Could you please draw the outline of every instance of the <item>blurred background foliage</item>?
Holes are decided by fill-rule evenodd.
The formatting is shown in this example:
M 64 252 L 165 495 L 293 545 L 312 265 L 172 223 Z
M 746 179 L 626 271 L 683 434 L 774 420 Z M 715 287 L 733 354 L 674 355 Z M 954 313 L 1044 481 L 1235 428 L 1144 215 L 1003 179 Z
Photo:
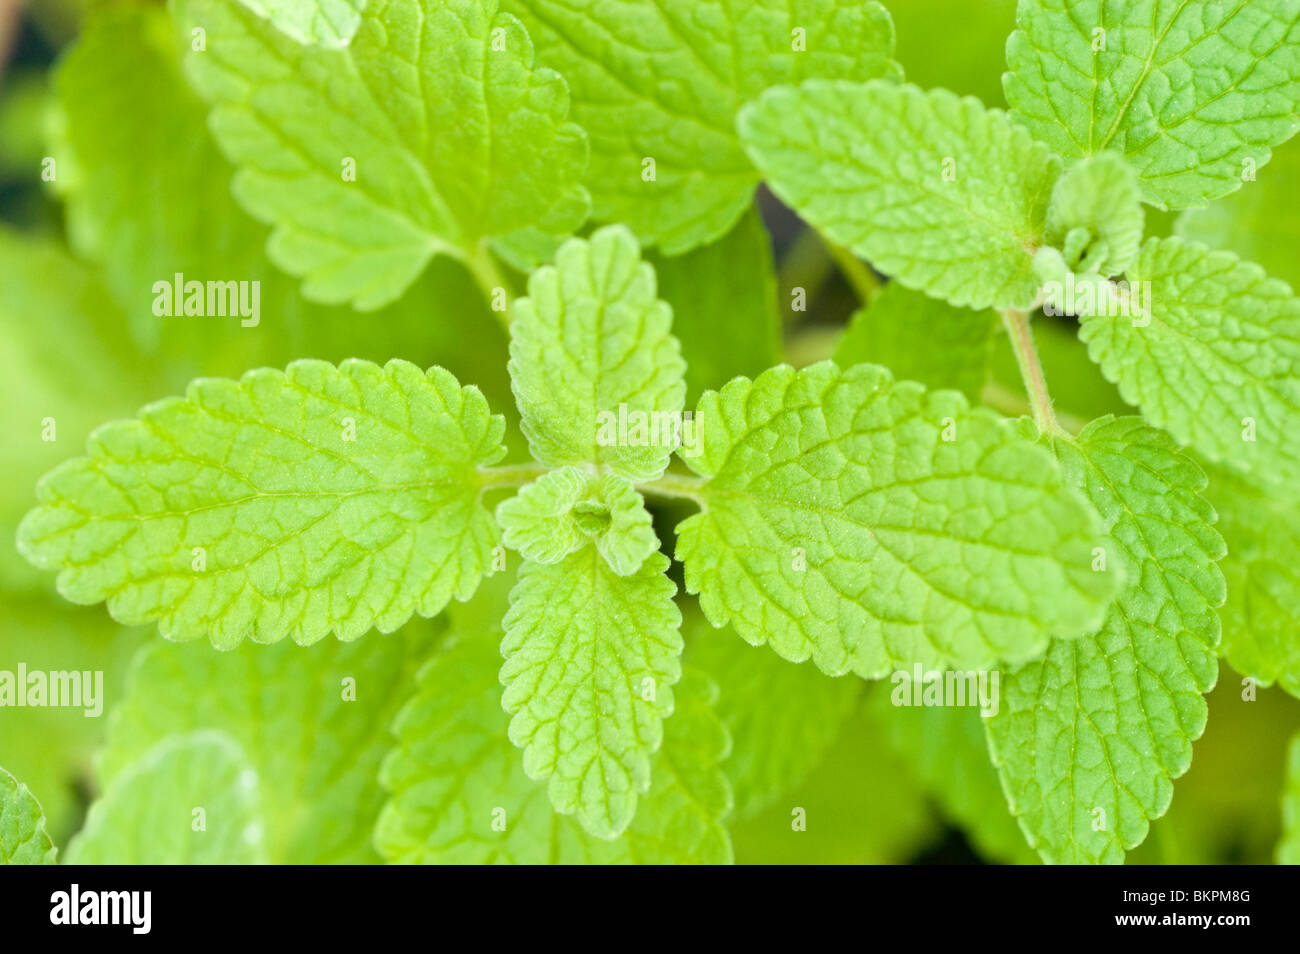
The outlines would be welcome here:
M 131 655 L 157 631 L 116 626 L 101 607 L 73 607 L 13 551 L 14 530 L 42 473 L 80 450 L 92 428 L 209 375 L 229 376 L 302 357 L 389 359 L 442 365 L 483 390 L 494 410 L 512 416 L 505 336 L 470 276 L 456 263 L 440 258 L 399 302 L 371 315 L 310 303 L 264 257 L 267 229 L 247 216 L 230 195 L 231 169 L 207 133 L 205 111 L 181 75 L 164 4 L 142 0 L 0 0 L 0 393 L 4 438 L 0 443 L 0 669 L 103 669 L 108 708 L 120 697 Z M 805 714 L 785 708 L 765 663 L 732 635 L 691 624 L 688 654 L 713 674 L 726 694 L 769 693 L 775 715 L 807 725 L 782 764 L 797 765 L 778 804 L 740 801 L 732 822 L 738 862 L 926 863 L 1032 862 L 985 755 L 979 717 L 970 710 L 905 710 L 888 705 L 888 686 L 832 681 L 805 666 L 777 677 L 802 684 L 788 698 L 819 700 Z M 898 310 L 927 307 L 821 241 L 763 192 L 754 211 L 715 245 L 654 263 L 688 361 L 691 398 L 739 374 L 753 374 L 783 359 L 800 365 L 829 356 L 889 364 Z M 1300 723 L 1300 703 L 1274 687 L 1245 702 L 1241 678 L 1224 663 L 1191 771 L 1176 784 L 1172 808 L 1131 858 L 1144 863 L 1267 863 L 1276 845 L 1285 744 Z M 924 86 L 945 86 L 1000 107 L 1004 41 L 1014 25 L 1015 0 L 892 0 L 900 59 L 910 79 Z M 61 845 L 76 830 L 95 791 L 90 761 L 108 720 L 52 709 L 0 709 L 0 764 L 26 782 L 44 805 L 52 834 Z M 1150 216 L 1148 234 L 1180 233 L 1242 252 L 1293 283 L 1300 282 L 1296 243 L 1300 220 L 1300 144 L 1279 150 L 1271 175 L 1206 212 Z M 262 282 L 260 326 L 153 317 L 151 283 L 179 272 L 195 275 L 208 271 Z M 1039 346 L 1060 409 L 1077 421 L 1130 410 L 1087 358 L 1068 319 L 1036 323 Z M 1026 411 L 1014 358 L 989 319 L 989 367 L 926 383 L 958 387 L 1012 415 Z M 732 774 L 761 776 L 772 737 L 764 726 L 733 722 Z M 802 806 L 810 819 L 807 832 L 792 832 L 790 805 Z M 964 334 L 935 315 L 927 326 L 936 334 Z M 730 287 L 714 281 L 700 295 L 701 276 L 735 275 Z M 944 369 L 894 368 L 921 380 Z M 669 512 L 658 513 L 661 539 L 671 540 Z M 42 440 L 43 421 L 53 418 L 58 439 Z M 806 292 L 806 310 L 793 308 L 795 288 Z M 933 24 L 955 20 L 964 29 L 935 31 Z M 517 428 L 512 430 L 512 457 L 523 454 Z

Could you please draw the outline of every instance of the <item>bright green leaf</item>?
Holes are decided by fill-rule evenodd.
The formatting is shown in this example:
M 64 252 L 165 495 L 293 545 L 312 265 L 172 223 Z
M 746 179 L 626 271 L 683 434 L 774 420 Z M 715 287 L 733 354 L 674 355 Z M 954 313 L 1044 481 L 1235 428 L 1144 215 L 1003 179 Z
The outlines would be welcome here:
M 473 259 L 483 240 L 535 224 L 559 233 L 576 227 L 586 215 L 587 196 L 578 182 L 586 163 L 586 140 L 580 128 L 567 120 L 568 90 L 554 71 L 533 67 L 532 44 L 519 21 L 499 11 L 495 0 L 372 0 L 356 34 L 344 50 L 300 45 L 245 8 L 222 0 L 178 0 L 177 27 L 188 46 L 192 29 L 206 30 L 206 49 L 190 51 L 186 64 L 193 83 L 214 107 L 210 126 L 229 159 L 240 168 L 233 183 L 236 196 L 257 218 L 275 226 L 267 251 L 279 267 L 304 278 L 303 293 L 312 300 L 374 309 L 400 296 L 437 253 Z
M 623 479 L 612 475 L 597 477 L 573 466 L 550 472 L 498 506 L 496 516 L 503 533 L 502 542 L 537 563 L 552 564 L 592 543 L 616 574 L 626 576 L 635 572 L 660 545 L 641 495 Z
M 257 774 L 238 745 L 228 735 L 214 730 L 168 736 L 117 777 L 90 809 L 84 829 L 70 842 L 65 861 L 74 865 L 242 865 L 267 863 L 266 830 L 258 815 L 263 796 Z
M 747 150 L 777 195 L 815 227 L 905 285 L 956 305 L 974 307 L 1029 307 L 1038 291 L 1031 258 L 1042 241 L 1048 200 L 1061 163 L 1003 113 L 943 90 L 923 91 L 914 86 L 884 82 L 810 81 L 799 87 L 778 87 L 765 93 L 741 112 L 738 125 Z
M 730 841 L 721 821 L 730 806 L 730 788 L 717 766 L 726 753 L 728 737 L 710 708 L 717 691 L 702 677 L 687 670 L 675 694 L 677 711 L 666 727 L 650 790 L 640 798 L 636 816 L 620 839 L 609 841 L 589 835 L 572 819 L 555 814 L 546 796 L 546 787 L 528 779 L 506 734 L 508 717 L 501 707 L 496 640 L 478 635 L 451 640 L 420 674 L 420 686 L 396 720 L 398 746 L 384 765 L 382 781 L 393 794 L 377 825 L 375 842 L 390 861 L 445 864 L 726 863 L 731 860 Z
M 1109 524 L 1113 544 L 1105 548 L 1105 560 L 1125 567 L 1125 586 L 1099 630 L 1078 640 L 1052 640 L 1044 660 L 1027 664 L 1002 678 L 1000 712 L 986 722 L 990 747 L 1010 803 L 1028 839 L 1046 861 L 1056 863 L 1117 863 L 1146 837 L 1150 821 L 1168 810 L 1173 783 L 1191 764 L 1192 743 L 1205 729 L 1207 707 L 1203 696 L 1216 682 L 1220 623 L 1215 611 L 1225 597 L 1224 579 L 1216 563 L 1226 550 L 1213 526 L 1215 511 L 1198 493 L 1207 484 L 1203 473 L 1167 436 L 1133 417 L 1095 421 L 1074 440 L 1059 439 L 1054 447 L 1072 482 L 1083 490 Z
M 1143 236 L 1144 214 L 1137 180 L 1130 166 L 1116 153 L 1106 152 L 1083 160 L 1066 170 L 1054 186 L 1047 214 L 1046 238 L 1064 252 L 1065 263 L 1073 270 L 1110 276 L 1124 272 L 1138 253 Z
M 509 739 L 524 750 L 523 767 L 530 779 L 549 780 L 549 798 L 559 813 L 575 815 L 582 827 L 596 836 L 611 839 L 624 832 L 636 812 L 637 797 L 650 788 L 652 762 L 663 738 L 663 719 L 673 712 L 673 685 L 680 679 L 681 615 L 673 600 L 676 587 L 664 574 L 670 561 L 656 553 L 632 576 L 618 576 L 590 547 L 555 565 L 525 564 L 511 598 L 501 650 L 505 660 L 499 677 L 506 688 L 501 704 L 511 715 Z
M 480 500 L 477 466 L 498 460 L 504 421 L 491 415 L 480 393 L 437 367 L 426 373 L 405 362 L 329 364 L 303 360 L 283 371 L 252 371 L 239 382 L 209 378 L 193 382 L 186 396 L 148 405 L 137 420 L 115 422 L 94 432 L 86 456 L 63 463 L 38 485 L 39 506 L 19 526 L 20 549 L 38 567 L 59 570 L 59 592 L 75 603 L 106 601 L 113 617 L 126 624 L 158 621 L 163 635 L 180 640 L 208 635 L 215 646 L 228 649 L 243 640 L 314 642 L 331 632 L 350 640 L 375 627 L 390 633 L 417 612 L 431 617 L 453 597 L 467 599 L 489 568 L 498 531 Z
M 1229 547 L 1222 566 L 1227 583 L 1227 601 L 1222 609 L 1223 641 L 1221 652 L 1236 670 L 1267 686 L 1276 682 L 1294 696 L 1300 697 L 1300 508 L 1293 499 L 1281 497 L 1276 489 L 1261 488 L 1221 468 L 1209 467 L 1210 485 L 1207 495 L 1220 515 L 1219 528 Z
M 833 358 L 843 368 L 866 362 L 888 367 L 897 380 L 915 380 L 932 389 L 957 389 L 977 403 L 989 376 L 994 337 L 1000 323 L 996 314 L 990 310 L 976 311 L 954 306 L 891 282 L 867 306 L 853 314 L 848 328 L 836 347 Z
M 281 31 L 298 42 L 333 48 L 347 46 L 359 27 L 366 0 L 238 0 L 247 8 L 267 19 Z
M 900 74 L 890 59 L 894 34 L 888 14 L 875 0 L 751 0 L 741 5 L 724 0 L 615 0 L 577 5 L 566 0 L 504 0 L 503 7 L 521 17 L 537 46 L 539 61 L 560 71 L 572 86 L 574 118 L 586 128 L 591 140 L 591 164 L 587 181 L 598 220 L 627 223 L 643 240 L 673 255 L 718 239 L 732 227 L 751 200 L 759 178 L 736 140 L 735 117 L 739 107 L 768 86 L 812 77 L 868 79 Z
M 1300 4 L 1293 0 L 1119 0 L 1020 0 L 1016 31 L 1008 40 L 1004 86 L 1015 116 L 1039 139 L 1067 158 L 1094 155 L 1108 149 L 1120 151 L 1138 173 L 1146 200 L 1163 209 L 1201 206 L 1242 186 L 1244 168 L 1266 163 L 1271 151 L 1300 128 Z
M 589 240 L 573 239 L 558 250 L 555 264 L 535 272 L 528 281 L 529 297 L 515 302 L 515 318 L 511 326 L 510 371 L 524 429 L 536 458 L 549 465 L 593 464 L 631 480 L 651 480 L 663 473 L 679 436 L 685 388 L 679 342 L 671 335 L 672 309 L 656 297 L 655 271 L 643 261 L 635 238 L 621 225 L 599 229 Z
M 265 855 L 274 863 L 300 864 L 371 863 L 377 861 L 370 836 L 384 799 L 374 780 L 391 743 L 389 726 L 398 708 L 413 689 L 415 673 L 431 651 L 433 629 L 428 623 L 405 627 L 400 633 L 349 643 L 327 641 L 307 648 L 285 643 L 267 647 L 245 644 L 228 653 L 214 653 L 205 645 L 153 642 L 137 658 L 125 696 L 113 711 L 107 744 L 97 759 L 98 777 L 108 789 L 156 744 L 175 734 L 218 728 L 237 744 L 259 779 L 263 797 L 255 813 L 265 831 Z
M 1294 287 L 1300 287 L 1300 257 L 1295 253 L 1300 244 L 1300 142 L 1292 142 L 1276 151 L 1271 161 L 1243 184 L 1240 190 L 1202 209 L 1185 211 L 1176 222 L 1176 234 L 1187 240 L 1201 242 L 1213 248 L 1231 250 L 1246 260 L 1258 263 L 1272 276 L 1286 281 Z
M 752 382 L 741 378 L 701 401 L 703 451 L 686 462 L 707 480 L 702 491 L 704 510 L 679 525 L 678 557 L 685 563 L 687 590 L 700 595 L 702 607 L 714 626 L 731 622 L 742 637 L 797 662 L 810 658 L 829 675 L 853 671 L 870 679 L 919 662 L 928 667 L 986 668 L 998 661 L 1018 662 L 1042 653 L 1049 635 L 1074 636 L 1097 626 L 1120 581 L 1114 572 L 1094 572 L 1091 551 L 1106 540 L 1095 513 L 1066 485 L 1049 454 L 1017 435 L 1010 423 L 983 409 L 971 410 L 957 391 L 926 392 L 914 382 L 893 383 L 886 369 L 864 364 L 843 372 L 826 361 L 797 373 L 786 366 L 773 369 Z
M 45 817 L 39 803 L 27 787 L 0 767 L 0 865 L 19 865 L 53 864 L 57 851 L 46 831 Z
M 1082 317 L 1080 334 L 1107 378 L 1117 383 L 1124 399 L 1141 407 L 1146 419 L 1212 460 L 1280 483 L 1300 478 L 1300 446 L 1292 438 L 1293 421 L 1300 412 L 1300 302 L 1285 283 L 1267 277 L 1259 267 L 1234 256 L 1175 238 L 1148 240 L 1128 275 L 1131 290 L 1141 293 L 1144 308 L 1133 317 L 1100 314 Z

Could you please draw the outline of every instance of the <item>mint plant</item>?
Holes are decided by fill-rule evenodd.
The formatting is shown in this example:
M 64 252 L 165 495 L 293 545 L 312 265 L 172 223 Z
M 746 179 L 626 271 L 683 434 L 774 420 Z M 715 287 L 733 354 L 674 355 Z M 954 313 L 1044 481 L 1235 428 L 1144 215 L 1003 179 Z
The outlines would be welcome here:
M 74 604 L 103 604 L 116 624 L 147 629 L 93 761 L 98 795 L 61 857 L 70 863 L 726 863 L 735 860 L 840 860 L 816 833 L 857 814 L 883 819 L 854 860 L 892 860 L 889 836 L 921 841 L 932 805 L 989 861 L 1122 863 L 1166 812 L 1206 727 L 1222 657 L 1243 676 L 1242 705 L 1271 684 L 1300 696 L 1300 515 L 1286 493 L 1300 474 L 1291 421 L 1300 411 L 1300 304 L 1287 281 L 1237 253 L 1265 212 L 1239 203 L 1254 191 L 1294 203 L 1269 170 L 1300 171 L 1285 143 L 1300 127 L 1300 2 L 1019 2 L 1006 50 L 1006 112 L 946 88 L 921 88 L 895 58 L 893 18 L 879 2 L 660 0 L 578 5 L 537 0 L 176 0 L 96 12 L 57 71 L 52 143 L 72 251 L 0 249 L 0 258 L 24 263 L 15 312 L 43 305 L 120 346 L 100 380 L 114 406 L 141 385 L 196 371 L 184 391 L 92 431 L 83 454 L 52 465 L 15 532 L 17 551 Z M 0 772 L 0 848 L 6 861 L 54 861 L 40 805 L 10 774 Z M 835 265 L 858 300 L 842 334 L 805 321 L 812 281 Z M 130 97 L 194 138 L 192 150 L 136 138 L 102 118 Z M 1256 786 L 1284 822 L 1277 860 L 1294 862 L 1300 830 L 1294 741 L 1286 781 Z M 760 185 L 806 225 L 777 272 L 754 196 Z M 839 806 L 887 777 L 902 763 L 895 808 Z M 256 283 L 260 315 L 211 310 L 238 281 Z M 0 564 L 0 583 L 39 602 L 23 568 Z M 1013 365 L 1022 399 L 998 379 L 998 355 Z M 132 80 L 139 62 L 168 83 Z

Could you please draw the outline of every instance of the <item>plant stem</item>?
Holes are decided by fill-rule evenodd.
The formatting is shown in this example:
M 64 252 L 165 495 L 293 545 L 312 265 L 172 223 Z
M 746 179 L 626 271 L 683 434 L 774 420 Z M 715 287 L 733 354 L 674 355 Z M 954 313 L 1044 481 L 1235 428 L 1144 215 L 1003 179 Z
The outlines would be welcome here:
M 881 289 L 880 282 L 870 268 L 851 251 L 823 236 L 826 248 L 846 280 L 863 305 L 868 305 Z
M 551 469 L 535 461 L 521 464 L 479 468 L 481 487 L 486 490 L 500 488 L 519 487 L 532 482 L 547 473 Z
M 1002 315 L 1025 385 L 1034 421 L 1041 432 L 1048 435 L 1067 435 L 1055 415 L 1039 357 L 1033 341 L 1028 312 L 1016 309 L 1005 309 Z
M 507 334 L 513 315 L 510 287 L 499 270 L 490 250 L 488 243 L 484 241 L 480 245 L 476 253 L 465 262 L 467 266 L 484 296 L 489 308 L 498 319 Z M 506 295 L 507 306 L 505 311 L 498 311 L 492 307 L 496 288 L 503 289 Z
M 637 484 L 637 490 L 645 494 L 662 497 L 688 499 L 702 505 L 704 480 L 700 478 L 666 473 L 656 480 Z

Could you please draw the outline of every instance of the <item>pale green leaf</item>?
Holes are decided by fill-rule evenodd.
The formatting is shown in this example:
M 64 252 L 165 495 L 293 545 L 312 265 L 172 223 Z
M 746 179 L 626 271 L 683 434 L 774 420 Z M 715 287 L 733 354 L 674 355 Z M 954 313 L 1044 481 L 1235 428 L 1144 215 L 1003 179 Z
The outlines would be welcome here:
M 702 669 L 718 683 L 721 694 L 716 710 L 732 737 L 732 751 L 724 766 L 735 789 L 736 817 L 742 820 L 754 816 L 803 783 L 834 743 L 862 697 L 862 683 L 852 678 L 831 679 L 812 667 L 792 665 L 769 652 L 749 645 L 728 630 L 714 630 L 697 614 L 692 614 L 689 630 L 693 633 L 685 658 L 688 665 Z
M 46 831 L 46 820 L 40 804 L 27 787 L 0 767 L 0 865 L 28 865 L 53 864 L 57 851 Z
M 670 561 L 656 553 L 632 576 L 619 576 L 590 547 L 552 566 L 525 563 L 512 596 L 500 651 L 505 659 L 499 678 L 506 688 L 501 704 L 512 717 L 508 736 L 523 752 L 523 768 L 530 778 L 549 781 L 549 798 L 559 813 L 575 815 L 582 827 L 596 836 L 613 839 L 624 831 L 635 813 L 638 796 L 650 788 L 652 762 L 663 738 L 663 720 L 674 711 L 672 686 L 680 679 L 681 615 L 673 600 L 676 587 L 664 574 Z
M 84 828 L 71 841 L 64 860 L 71 865 L 245 865 L 267 863 L 266 830 L 258 815 L 264 797 L 257 774 L 235 741 L 220 731 L 202 731 L 168 736 L 118 776 L 90 808 Z
M 550 472 L 498 506 L 496 514 L 504 545 L 520 551 L 525 559 L 551 565 L 591 543 L 614 571 L 623 577 L 634 573 L 660 545 L 641 496 L 628 482 L 611 474 L 598 477 L 572 466 Z
M 179 0 L 175 8 L 180 32 L 189 45 L 192 29 L 206 30 L 206 48 L 188 53 L 188 73 L 203 97 L 215 105 L 210 126 L 226 154 L 240 169 L 233 182 L 236 196 L 257 218 L 275 226 L 267 251 L 279 267 L 304 278 L 303 292 L 309 299 L 373 309 L 399 297 L 437 253 L 471 259 L 483 240 L 535 225 L 560 233 L 578 226 L 586 214 L 587 196 L 578 182 L 586 163 L 586 140 L 580 128 L 567 120 L 569 90 L 557 72 L 534 67 L 532 45 L 521 24 L 488 0 L 372 0 L 356 34 L 344 50 L 300 45 L 243 7 L 220 0 Z
M 1028 307 L 1038 292 L 1031 256 L 1043 240 L 1048 199 L 1061 162 L 1001 112 L 943 90 L 923 91 L 912 85 L 883 82 L 809 81 L 800 86 L 771 89 L 741 111 L 738 124 L 746 149 L 776 194 L 813 226 L 903 284 L 962 307 Z
M 1300 734 L 1293 738 L 1288 750 L 1285 787 L 1282 798 L 1283 837 L 1277 848 L 1277 860 L 1279 864 L 1290 865 L 1300 865 Z
M 81 297 L 98 333 L 82 360 L 122 353 L 133 337 L 146 353 L 127 361 L 139 395 L 125 407 L 105 406 L 100 413 L 129 413 L 150 397 L 183 389 L 194 376 L 238 376 L 253 367 L 280 367 L 306 357 L 338 362 L 352 357 L 384 362 L 397 355 L 422 366 L 440 365 L 482 389 L 494 407 L 512 412 L 506 366 L 507 339 L 466 269 L 452 258 L 438 257 L 399 301 L 369 316 L 359 316 L 350 307 L 313 304 L 300 297 L 297 280 L 269 264 L 264 249 L 269 230 L 252 219 L 231 196 L 232 167 L 221 155 L 207 128 L 207 108 L 184 80 L 170 20 L 162 7 L 127 5 L 97 9 L 59 63 L 55 76 L 64 133 L 54 151 L 70 239 L 79 255 L 101 265 L 108 290 L 96 286 Z M 155 282 L 174 283 L 177 273 L 186 281 L 243 281 L 258 282 L 259 324 L 244 328 L 241 316 L 154 314 Z M 27 299 L 15 286 L 31 284 L 39 294 L 84 282 L 43 272 L 27 275 L 20 261 L 13 283 L 16 310 Z M 76 325 L 54 333 L 41 333 L 53 342 L 86 337 Z M 463 348 L 466 332 L 473 333 L 475 348 Z M 110 306 L 116 297 L 123 314 Z
M 1142 296 L 1143 310 L 1132 309 L 1135 317 L 1100 314 L 1082 317 L 1080 334 L 1107 378 L 1117 384 L 1124 399 L 1140 407 L 1146 419 L 1212 460 L 1270 481 L 1286 482 L 1300 478 L 1300 446 L 1292 438 L 1293 421 L 1300 412 L 1300 302 L 1284 282 L 1268 278 L 1257 265 L 1240 261 L 1235 255 L 1173 238 L 1148 240 L 1128 275 L 1131 291 Z
M 679 435 L 685 388 L 679 342 L 671 335 L 672 309 L 657 297 L 654 270 L 642 260 L 636 239 L 622 226 L 610 226 L 596 231 L 589 240 L 573 239 L 559 249 L 555 262 L 530 276 L 527 297 L 516 302 L 511 330 L 510 371 L 524 429 L 536 459 L 551 465 L 593 464 L 634 481 L 653 479 L 663 473 Z
M 538 49 L 538 61 L 561 72 L 572 87 L 573 115 L 591 138 L 591 163 L 587 180 L 598 220 L 627 223 L 644 241 L 673 255 L 719 238 L 733 226 L 751 200 L 759 178 L 736 139 L 735 118 L 738 107 L 769 86 L 813 77 L 866 79 L 901 75 L 891 60 L 894 33 L 888 14 L 875 0 L 750 0 L 742 5 L 725 0 L 622 0 L 578 5 L 565 0 L 504 0 L 503 7 L 523 19 Z
M 1081 639 L 1052 641 L 1043 660 L 1029 663 L 1002 678 L 1000 712 L 986 723 L 991 749 L 1012 808 L 1030 842 L 1049 863 L 1117 863 L 1146 837 L 1150 821 L 1168 810 L 1173 784 L 1191 765 L 1192 743 L 1205 729 L 1207 708 L 1203 696 L 1216 682 L 1220 623 L 1215 611 L 1225 598 L 1224 578 L 1216 563 L 1226 549 L 1214 527 L 1215 511 L 1199 494 L 1207 480 L 1194 462 L 1179 453 L 1173 440 L 1136 417 L 1095 421 L 1074 440 L 1058 439 L 1054 447 L 1072 482 L 1086 493 L 1110 526 L 1112 544 L 1105 549 L 1107 562 L 1124 566 L 1126 583 L 1101 628 Z
M 836 346 L 833 358 L 842 368 L 866 362 L 888 367 L 897 380 L 915 380 L 933 389 L 957 389 L 976 403 L 988 378 L 995 334 L 1000 325 L 997 315 L 990 310 L 976 311 L 957 307 L 891 282 L 867 306 L 853 314 L 848 328 Z
M 1286 281 L 1294 287 L 1300 286 L 1300 257 L 1295 253 L 1300 244 L 1300 142 L 1293 142 L 1276 150 L 1272 160 L 1244 182 L 1240 190 L 1202 209 L 1185 211 L 1176 222 L 1176 234 L 1190 241 L 1199 241 L 1213 248 L 1231 250 L 1247 260 L 1258 263 L 1272 276 Z
M 727 752 L 727 736 L 710 707 L 717 691 L 702 676 L 687 671 L 675 694 L 677 713 L 668 721 L 649 791 L 640 798 L 635 818 L 621 837 L 611 842 L 588 834 L 571 818 L 555 814 L 546 796 L 546 787 L 528 779 L 506 734 L 508 717 L 500 705 L 499 657 L 494 639 L 478 635 L 452 639 L 421 673 L 419 689 L 402 710 L 395 725 L 399 743 L 384 765 L 382 781 L 392 794 L 376 828 L 375 842 L 389 861 L 445 864 L 726 863 L 731 860 L 730 839 L 722 822 L 730 806 L 730 790 L 717 765 Z
M 1048 452 L 1017 435 L 1012 424 L 983 409 L 971 410 L 957 391 L 926 392 L 918 383 L 894 383 L 885 368 L 863 364 L 844 372 L 826 361 L 799 372 L 780 366 L 751 381 L 741 378 L 701 401 L 703 452 L 685 459 L 704 478 L 703 511 L 679 525 L 678 553 L 685 566 L 687 591 L 700 594 L 702 607 L 714 626 L 729 622 L 752 644 L 766 643 L 787 660 L 812 660 L 829 675 L 854 671 L 870 679 L 919 662 L 929 667 L 987 668 L 998 661 L 1020 662 L 1042 653 L 1050 634 L 1074 636 L 1097 626 L 1120 581 L 1114 571 L 1094 572 L 1091 552 L 1106 541 L 1096 513 L 1067 485 Z
M 1221 652 L 1235 669 L 1265 686 L 1277 683 L 1294 696 L 1300 697 L 1300 508 L 1290 496 L 1253 484 L 1221 468 L 1207 467 L 1211 481 L 1207 494 L 1220 516 L 1219 528 L 1229 549 L 1221 565 L 1227 582 L 1227 601 L 1222 609 L 1223 641 Z
M 679 339 L 686 366 L 687 406 L 693 406 L 706 389 L 720 387 L 736 376 L 758 374 L 781 361 L 781 318 L 778 308 L 772 244 L 757 208 L 751 208 L 731 231 L 715 242 L 677 256 L 649 255 L 657 276 L 659 296 L 673 307 L 673 334 Z
M 1293 0 L 1118 0 L 1020 0 L 1016 31 L 1008 40 L 1004 86 L 1015 116 L 1039 139 L 1067 158 L 1094 155 L 1108 149 L 1122 153 L 1139 175 L 1146 201 L 1164 209 L 1198 206 L 1240 188 L 1245 164 L 1262 165 L 1275 147 L 1300 130 L 1300 4 Z
M 59 570 L 59 591 L 75 603 L 106 601 L 114 618 L 127 623 L 158 621 L 163 635 L 180 640 L 208 635 L 215 646 L 229 648 L 242 640 L 314 642 L 331 632 L 350 640 L 373 628 L 390 633 L 417 612 L 431 617 L 453 597 L 466 599 L 489 570 L 498 531 L 480 500 L 477 466 L 498 460 L 504 421 L 491 415 L 480 393 L 437 367 L 426 373 L 405 362 L 329 364 L 303 360 L 281 372 L 262 368 L 239 381 L 205 378 L 192 384 L 185 399 L 172 398 L 143 408 L 139 419 L 105 425 L 90 438 L 87 456 L 66 462 L 42 479 L 37 492 L 41 503 L 19 526 L 20 550 L 41 568 Z
M 282 32 L 300 43 L 309 43 L 331 48 L 347 46 L 360 25 L 362 12 L 366 6 L 366 0 L 239 0 L 243 5 L 271 22 Z
M 1065 263 L 1074 271 L 1110 276 L 1124 272 L 1138 253 L 1143 236 L 1144 214 L 1137 180 L 1130 166 L 1117 153 L 1107 152 L 1086 158 L 1067 169 L 1054 186 L 1047 214 L 1046 239 L 1064 252 Z
M 330 641 L 303 648 L 287 642 L 268 647 L 246 644 L 222 654 L 202 645 L 153 642 L 136 659 L 126 694 L 113 710 L 107 744 L 97 759 L 98 778 L 108 789 L 156 744 L 173 735 L 209 729 L 222 731 L 236 743 L 259 779 L 263 799 L 254 811 L 264 831 L 267 860 L 285 864 L 354 864 L 378 862 L 370 837 L 384 799 L 374 779 L 392 741 L 388 730 L 395 713 L 414 688 L 416 671 L 429 655 L 434 628 L 420 623 L 391 636 L 376 636 L 353 643 Z
M 950 706 L 914 707 L 889 703 L 905 685 L 909 700 L 913 682 L 907 681 L 873 697 L 881 710 L 878 718 L 898 756 L 924 785 L 928 793 L 936 800 L 943 814 L 966 833 L 974 847 L 987 859 L 1001 863 L 1032 864 L 1038 861 L 1009 810 L 998 775 L 990 760 L 983 718 L 978 708 Z

